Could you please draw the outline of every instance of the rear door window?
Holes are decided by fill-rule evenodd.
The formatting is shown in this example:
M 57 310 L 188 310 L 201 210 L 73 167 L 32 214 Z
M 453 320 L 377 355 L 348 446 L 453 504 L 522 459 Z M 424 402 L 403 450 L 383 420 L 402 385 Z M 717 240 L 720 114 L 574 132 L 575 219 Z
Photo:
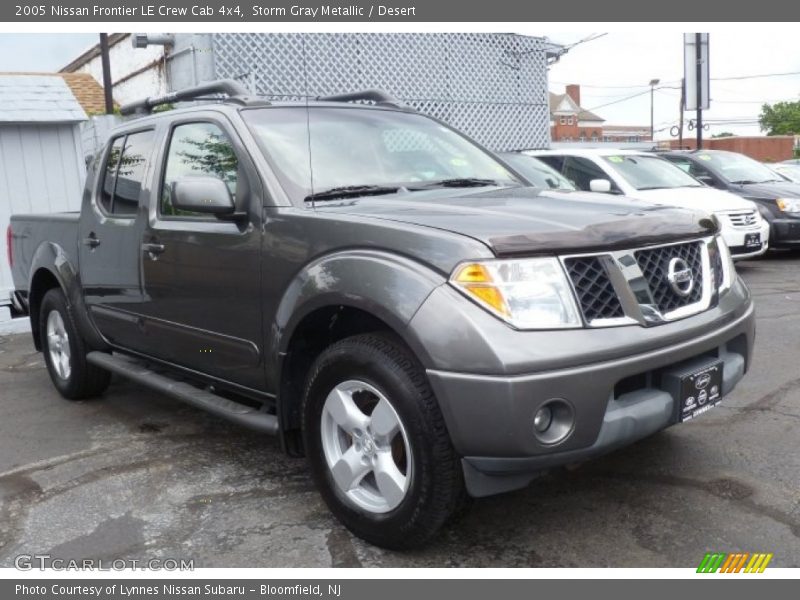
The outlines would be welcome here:
M 99 199 L 100 204 L 105 213 L 112 213 L 112 202 L 119 163 L 124 143 L 124 137 L 119 137 L 113 142 L 107 158 L 103 176 L 103 182 Z
M 136 215 L 143 185 L 147 163 L 153 148 L 154 134 L 152 130 L 133 133 L 116 139 L 113 143 L 107 159 L 104 174 L 104 179 L 100 196 L 100 205 L 105 212 L 114 216 L 125 217 L 132 217 Z

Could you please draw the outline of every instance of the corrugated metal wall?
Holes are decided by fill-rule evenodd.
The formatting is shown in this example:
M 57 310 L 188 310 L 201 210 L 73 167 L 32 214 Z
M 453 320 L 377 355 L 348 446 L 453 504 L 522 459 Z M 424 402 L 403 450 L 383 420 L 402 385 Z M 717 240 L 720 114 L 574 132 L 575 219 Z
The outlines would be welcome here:
M 278 99 L 311 97 L 369 88 L 383 89 L 421 111 L 446 121 L 494 150 L 505 150 L 548 146 L 550 140 L 547 84 L 546 41 L 540 38 L 507 34 L 461 33 L 424 34 L 261 34 L 213 33 L 213 56 L 216 78 L 230 77 L 238 79 L 255 92 Z
M 13 286 L 7 258 L 5 235 L 11 213 L 41 213 L 79 210 L 85 170 L 77 124 L 22 124 L 0 123 L 0 230 L 3 236 L 3 242 L 0 246 L 0 304 L 6 304 Z

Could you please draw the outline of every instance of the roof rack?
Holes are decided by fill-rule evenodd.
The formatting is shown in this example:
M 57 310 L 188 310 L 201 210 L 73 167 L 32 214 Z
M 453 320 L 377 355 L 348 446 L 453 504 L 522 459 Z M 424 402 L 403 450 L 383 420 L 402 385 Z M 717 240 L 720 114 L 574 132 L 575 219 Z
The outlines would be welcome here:
M 319 101 L 340 102 L 367 101 L 375 102 L 377 105 L 388 106 L 405 109 L 409 109 L 409 107 L 382 90 L 372 89 L 358 91 L 328 96 L 319 96 L 315 99 Z
M 174 102 L 205 99 L 205 96 L 216 94 L 224 94 L 228 96 L 227 100 L 245 104 L 253 98 L 249 91 L 240 83 L 231 79 L 225 79 L 205 83 L 178 91 L 159 96 L 150 97 L 124 105 L 120 109 L 121 115 L 144 114 L 149 114 L 154 107 Z

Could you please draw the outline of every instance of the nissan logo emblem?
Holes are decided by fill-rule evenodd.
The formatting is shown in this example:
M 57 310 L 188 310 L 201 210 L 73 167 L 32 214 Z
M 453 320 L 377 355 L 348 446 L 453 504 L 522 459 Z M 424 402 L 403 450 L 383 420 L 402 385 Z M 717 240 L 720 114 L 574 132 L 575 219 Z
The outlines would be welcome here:
M 667 271 L 667 280 L 672 290 L 681 297 L 689 296 L 693 289 L 695 283 L 692 270 L 683 258 L 675 257 L 669 260 Z
M 695 381 L 695 385 L 696 389 L 701 390 L 708 386 L 711 380 L 711 375 L 706 373 L 697 377 Z

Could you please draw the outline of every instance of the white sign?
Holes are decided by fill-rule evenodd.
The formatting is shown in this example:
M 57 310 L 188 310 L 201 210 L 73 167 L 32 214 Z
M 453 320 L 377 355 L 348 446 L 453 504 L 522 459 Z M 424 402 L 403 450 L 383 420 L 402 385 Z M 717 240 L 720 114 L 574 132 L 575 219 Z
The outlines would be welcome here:
M 700 108 L 705 110 L 710 108 L 709 83 L 709 33 L 684 33 L 684 85 L 685 89 L 684 100 L 684 110 L 691 111 Z M 698 63 L 701 70 L 698 75 Z M 699 42 L 699 54 L 698 51 L 698 40 Z M 698 100 L 698 89 L 699 91 L 699 103 Z

